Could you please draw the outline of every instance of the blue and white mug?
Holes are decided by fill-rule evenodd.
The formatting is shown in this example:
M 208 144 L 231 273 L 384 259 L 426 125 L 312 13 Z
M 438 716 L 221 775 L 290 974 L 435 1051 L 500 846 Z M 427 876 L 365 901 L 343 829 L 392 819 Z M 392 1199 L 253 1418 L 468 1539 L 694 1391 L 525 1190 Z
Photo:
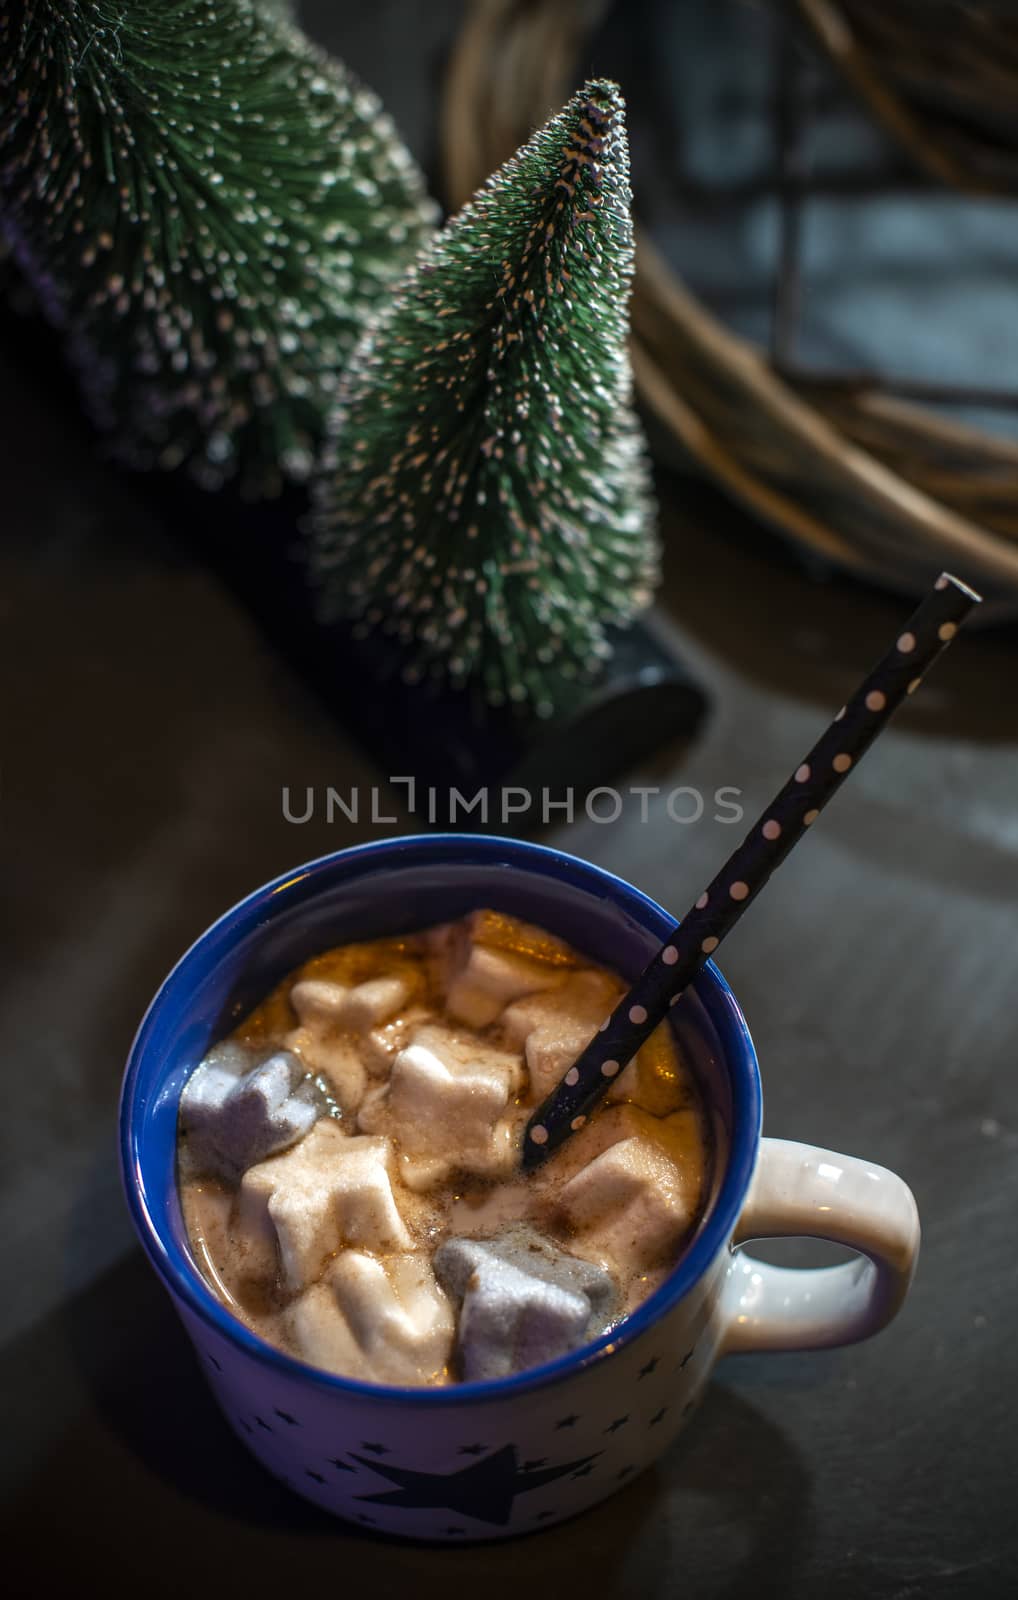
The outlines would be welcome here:
M 217 1299 L 191 1257 L 175 1184 L 176 1122 L 181 1086 L 199 1058 L 287 973 L 311 955 L 336 944 L 414 930 L 489 905 L 541 925 L 597 961 L 633 978 L 672 926 L 668 914 L 638 890 L 590 863 L 532 843 L 482 836 L 427 835 L 363 845 L 313 862 L 256 891 L 216 922 L 180 960 L 153 1000 L 131 1050 L 121 1100 L 121 1159 L 128 1204 L 144 1248 L 174 1301 L 225 1416 L 244 1444 L 278 1479 L 321 1507 L 380 1534 L 449 1541 L 504 1538 L 558 1522 L 602 1500 L 659 1457 L 697 1405 L 716 1361 L 727 1352 L 830 1347 L 864 1338 L 885 1326 L 901 1306 L 914 1270 L 920 1232 L 914 1199 L 900 1177 L 861 1160 L 761 1136 L 761 1086 L 754 1046 L 733 995 L 712 963 L 670 1015 L 681 1049 L 696 1075 L 712 1117 L 715 1149 L 713 1191 L 700 1229 L 669 1278 L 632 1316 L 578 1352 L 506 1379 L 436 1388 L 390 1388 L 327 1374 L 291 1358 L 254 1335 Z M 741 1247 L 744 1239 L 805 1234 L 837 1241 L 860 1252 L 855 1260 L 827 1269 L 785 1270 L 757 1261 Z

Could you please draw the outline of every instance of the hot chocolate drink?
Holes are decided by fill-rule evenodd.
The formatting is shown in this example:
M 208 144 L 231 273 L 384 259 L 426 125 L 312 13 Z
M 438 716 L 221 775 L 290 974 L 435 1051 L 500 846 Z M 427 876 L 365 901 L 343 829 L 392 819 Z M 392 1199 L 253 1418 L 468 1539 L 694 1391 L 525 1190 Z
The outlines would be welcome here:
M 608 1016 L 625 985 L 560 940 L 516 919 L 487 909 L 412 936 L 348 945 L 318 955 L 292 974 L 195 1068 L 181 1097 L 177 1166 L 183 1212 L 195 1260 L 227 1307 L 261 1337 L 314 1366 L 370 1382 L 410 1386 L 500 1377 L 553 1358 L 594 1338 L 636 1307 L 669 1273 L 697 1224 L 708 1185 L 708 1142 L 703 1108 L 670 1029 L 663 1024 L 613 1083 L 603 1104 L 536 1173 L 520 1175 L 519 1150 L 525 1122 Z

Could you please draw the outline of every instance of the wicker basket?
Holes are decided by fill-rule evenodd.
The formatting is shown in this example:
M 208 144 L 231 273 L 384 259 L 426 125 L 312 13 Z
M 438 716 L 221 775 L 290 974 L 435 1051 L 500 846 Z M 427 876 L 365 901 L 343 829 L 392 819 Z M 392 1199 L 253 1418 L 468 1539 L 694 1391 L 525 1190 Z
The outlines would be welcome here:
M 976 3 L 950 0 L 797 0 L 799 12 L 874 115 L 933 178 L 971 193 L 1012 194 L 1018 193 L 1018 17 L 1012 0 Z
M 823 382 L 778 374 L 766 354 L 728 329 L 694 297 L 638 228 L 632 354 L 640 399 L 658 425 L 736 498 L 808 550 L 848 570 L 906 593 L 920 592 L 941 566 L 954 566 L 993 600 L 983 611 L 998 618 L 1018 614 L 1018 445 L 983 433 L 867 381 Z M 798 10 L 882 120 L 936 176 L 976 190 L 1018 181 L 1018 123 L 1013 151 L 1006 151 L 1002 132 L 1009 110 L 1004 85 L 1018 106 L 1018 22 L 991 16 L 986 5 L 906 6 L 891 0 L 799 0 Z M 608 0 L 473 0 L 451 63 L 443 113 L 444 166 L 449 201 L 460 204 L 574 88 L 587 41 L 608 10 Z M 949 9 L 960 30 L 950 38 L 929 39 L 930 11 Z M 965 96 L 981 105 L 981 120 L 961 116 Z M 924 41 L 910 57 L 907 29 Z M 900 63 L 877 73 L 874 59 Z M 992 78 L 993 94 L 979 92 Z

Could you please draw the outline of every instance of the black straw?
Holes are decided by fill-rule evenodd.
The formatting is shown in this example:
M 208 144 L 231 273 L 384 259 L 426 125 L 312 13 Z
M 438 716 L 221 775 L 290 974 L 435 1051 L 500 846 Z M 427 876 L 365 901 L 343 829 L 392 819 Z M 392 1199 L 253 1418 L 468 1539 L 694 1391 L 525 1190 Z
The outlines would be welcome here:
M 835 718 L 696 903 L 691 908 L 551 1094 L 536 1108 L 525 1129 L 521 1160 L 524 1171 L 536 1168 L 585 1122 L 615 1078 L 657 1026 L 838 789 L 906 697 L 912 693 L 981 597 L 958 579 L 943 573 L 890 649 Z

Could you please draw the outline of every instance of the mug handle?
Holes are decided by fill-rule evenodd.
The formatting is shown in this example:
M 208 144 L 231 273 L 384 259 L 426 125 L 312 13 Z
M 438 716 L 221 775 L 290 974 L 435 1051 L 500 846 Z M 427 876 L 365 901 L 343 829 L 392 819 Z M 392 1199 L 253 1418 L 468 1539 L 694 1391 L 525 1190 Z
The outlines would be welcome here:
M 722 1344 L 723 1354 L 755 1350 L 785 1351 L 839 1346 L 867 1338 L 887 1325 L 900 1310 L 914 1274 L 921 1232 L 915 1200 L 908 1186 L 893 1172 L 865 1161 L 796 1142 L 762 1138 L 758 1162 L 733 1239 L 733 1245 L 758 1238 L 798 1236 L 822 1238 L 852 1247 L 861 1254 L 853 1261 L 819 1269 L 788 1269 L 764 1263 L 740 1248 L 733 1249 L 724 1296 L 726 1326 Z

